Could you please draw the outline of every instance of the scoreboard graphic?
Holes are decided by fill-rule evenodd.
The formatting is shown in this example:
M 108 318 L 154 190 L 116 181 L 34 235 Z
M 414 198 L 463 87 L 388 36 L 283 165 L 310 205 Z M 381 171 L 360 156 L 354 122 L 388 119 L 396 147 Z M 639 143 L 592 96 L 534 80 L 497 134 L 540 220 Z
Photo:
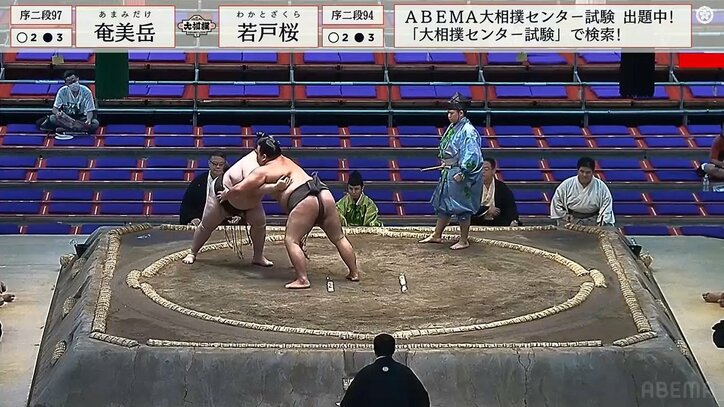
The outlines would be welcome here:
M 201 51 L 279 50 L 363 50 L 374 51 L 397 50 L 405 51 L 426 50 L 553 50 L 557 51 L 651 49 L 662 51 L 724 51 L 724 10 L 705 4 L 661 1 L 656 4 L 640 4 L 618 1 L 612 4 L 604 0 L 562 0 L 547 2 L 494 1 L 478 4 L 473 1 L 441 2 L 386 2 L 363 3 L 327 2 L 294 4 L 294 0 L 277 3 L 273 1 L 244 4 L 216 3 L 206 6 L 201 1 L 198 8 L 188 8 L 188 2 L 147 5 L 144 0 L 125 1 L 121 4 L 23 4 L 21 0 L 0 7 L 0 51 L 14 51 L 31 49 L 86 50 L 114 52 L 137 49 Z M 691 63 L 700 63 L 693 57 L 685 60 Z

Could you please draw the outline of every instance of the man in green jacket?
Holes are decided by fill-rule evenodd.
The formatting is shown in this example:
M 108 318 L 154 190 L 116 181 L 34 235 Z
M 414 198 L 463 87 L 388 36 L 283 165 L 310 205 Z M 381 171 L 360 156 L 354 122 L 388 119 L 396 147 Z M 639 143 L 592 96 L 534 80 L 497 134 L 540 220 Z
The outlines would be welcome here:
M 349 177 L 347 188 L 347 194 L 337 202 L 336 206 L 343 227 L 355 226 L 378 227 L 384 226 L 378 219 L 379 210 L 373 200 L 364 194 L 364 183 L 360 174 L 358 171 L 353 171 Z

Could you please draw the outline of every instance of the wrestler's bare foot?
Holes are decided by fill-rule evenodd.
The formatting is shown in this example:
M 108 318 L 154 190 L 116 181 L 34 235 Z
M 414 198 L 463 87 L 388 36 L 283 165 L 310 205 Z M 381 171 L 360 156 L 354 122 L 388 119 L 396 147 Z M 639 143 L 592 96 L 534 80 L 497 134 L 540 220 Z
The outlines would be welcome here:
M 1 281 L 0 282 L 0 293 L 5 293 L 3 292 L 7 291 L 7 287 L 5 283 Z
M 720 302 L 723 298 L 724 300 L 724 292 L 709 292 L 702 294 L 703 299 L 707 302 Z
M 4 294 L 0 294 L 0 298 L 3 302 L 7 302 L 9 303 L 14 301 L 16 297 L 14 294 L 6 293 L 2 293 Z
M 434 235 L 431 235 L 419 241 L 419 243 L 442 243 L 442 239 L 440 238 L 434 237 Z
M 192 264 L 195 262 L 196 256 L 195 254 L 189 253 L 183 258 L 182 262 L 185 264 Z
M 302 280 L 298 279 L 285 285 L 285 288 L 290 289 L 305 289 L 310 288 L 311 284 L 308 280 Z
M 349 272 L 347 276 L 346 275 L 346 279 L 351 281 L 354 282 L 360 282 L 359 273 L 357 273 Z
M 274 265 L 273 262 L 272 262 L 264 257 L 263 256 L 260 260 L 254 259 L 252 260 L 252 264 L 257 265 L 263 267 L 271 267 Z
M 450 247 L 451 250 L 459 250 L 467 248 L 470 246 L 469 241 L 463 241 L 461 240 L 459 241 Z

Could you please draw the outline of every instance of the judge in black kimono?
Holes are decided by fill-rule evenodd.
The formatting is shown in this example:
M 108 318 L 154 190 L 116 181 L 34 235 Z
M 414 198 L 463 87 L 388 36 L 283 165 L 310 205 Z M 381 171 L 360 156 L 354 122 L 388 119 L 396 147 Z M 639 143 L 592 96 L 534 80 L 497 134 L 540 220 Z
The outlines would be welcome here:
M 213 152 L 208 161 L 209 171 L 198 174 L 188 187 L 183 197 L 180 208 L 179 224 L 184 225 L 198 225 L 201 220 L 206 202 L 206 198 L 209 193 L 214 194 L 208 190 L 213 188 L 213 181 L 218 177 L 223 175 L 228 166 L 225 154 L 218 152 Z
M 387 334 L 381 334 L 374 338 L 374 350 L 377 357 L 375 362 L 365 367 L 357 374 L 347 390 L 340 407 L 430 407 L 430 402 L 428 394 L 424 386 L 410 368 L 392 359 L 395 348 L 395 341 L 393 337 Z
M 495 160 L 491 158 L 485 158 L 483 164 L 483 194 L 480 209 L 476 215 L 472 217 L 472 225 L 485 226 L 521 226 L 517 207 L 513 193 L 507 185 L 503 182 L 494 178 L 496 164 Z

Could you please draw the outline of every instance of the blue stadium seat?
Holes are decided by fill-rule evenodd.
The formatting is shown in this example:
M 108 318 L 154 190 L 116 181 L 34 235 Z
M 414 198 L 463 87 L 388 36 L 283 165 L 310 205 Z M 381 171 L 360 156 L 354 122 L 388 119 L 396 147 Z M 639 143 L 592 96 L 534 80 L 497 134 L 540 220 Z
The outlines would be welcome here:
M 655 169 L 688 169 L 692 170 L 695 168 L 691 160 L 685 158 L 667 157 L 650 157 L 649 160 Z
M 564 181 L 570 177 L 574 176 L 578 173 L 577 172 L 575 168 L 573 169 L 563 170 L 552 170 L 551 173 L 555 181 L 560 182 Z
M 613 206 L 613 210 L 615 215 L 620 215 L 627 216 L 625 215 L 642 216 L 646 216 L 650 215 L 650 213 L 647 206 L 641 203 L 618 203 L 614 201 Z
M 92 181 L 130 181 L 132 176 L 132 170 L 114 169 L 109 168 L 107 169 L 91 169 L 89 172 L 89 179 Z
M 147 134 L 147 127 L 143 124 L 108 124 L 105 128 L 106 135 L 143 135 Z
M 180 211 L 180 202 L 154 202 L 151 206 L 151 215 L 178 215 Z
M 60 201 L 74 201 L 87 203 L 88 202 L 93 201 L 94 195 L 94 191 L 89 189 L 58 189 L 50 192 L 50 200 L 55 202 Z
M 588 129 L 591 135 L 598 136 L 626 135 L 631 135 L 630 131 L 628 127 L 623 125 L 589 125 Z
M 144 207 L 144 203 L 118 202 L 103 202 L 99 205 L 100 209 L 99 211 L 101 215 L 143 215 Z
M 697 147 L 702 148 L 710 148 L 714 142 L 715 136 L 708 136 L 697 135 L 699 136 L 694 136 L 695 144 L 696 142 Z
M 637 148 L 638 145 L 635 139 L 629 136 L 596 136 L 592 137 L 595 142 L 597 147 L 602 148 Z
M 655 204 L 654 208 L 658 216 L 700 216 L 701 214 L 696 204 Z
M 241 126 L 236 125 L 207 125 L 203 127 L 203 146 L 208 147 L 243 147 L 243 139 Z
M 403 210 L 405 215 L 434 215 L 434 210 L 431 204 L 426 202 L 407 202 L 402 204 Z
M 56 235 L 71 234 L 71 226 L 66 224 L 56 223 L 51 223 L 49 224 L 29 224 L 26 229 L 26 234 L 39 235 Z
M 36 188 L 24 188 L 3 189 L 0 193 L 0 199 L 4 200 L 13 201 L 17 200 L 22 201 L 41 201 L 44 193 L 43 190 Z
M 426 190 L 412 189 L 414 190 L 405 190 L 400 192 L 401 200 L 404 202 L 430 202 L 434 189 Z
M 14 135 L 18 134 L 23 135 L 33 134 L 44 133 L 42 130 L 38 129 L 35 124 L 23 123 L 9 123 L 6 127 L 6 134 L 10 135 Z
M 549 147 L 556 148 L 590 148 L 588 141 L 582 136 L 546 136 L 545 140 Z
M 45 141 L 46 135 L 18 135 L 6 134 L 3 139 L 3 146 L 31 146 L 38 147 L 43 145 Z
M 498 143 L 500 147 L 505 148 L 538 148 L 539 146 L 537 139 L 533 136 L 502 136 L 498 135 L 496 138 Z
M 286 148 L 293 147 L 292 139 L 290 136 L 291 132 L 291 128 L 289 126 L 279 125 L 253 125 L 252 128 L 252 134 L 262 131 L 275 138 L 280 143 L 281 147 Z
M 568 157 L 553 157 L 546 160 L 549 168 L 554 169 L 562 169 L 571 170 L 575 172 L 578 160 L 578 158 Z
M 612 197 L 614 202 L 643 202 L 643 197 L 641 191 L 625 190 L 611 190 Z
M 540 127 L 541 130 L 545 137 L 551 136 L 562 135 L 572 135 L 583 136 L 582 128 L 578 126 L 568 125 L 545 125 Z
M 263 204 L 266 215 L 286 215 L 286 212 L 280 207 L 278 203 L 274 201 L 275 202 L 263 202 Z
M 384 202 L 382 202 L 377 204 L 380 216 L 381 215 L 397 215 L 397 204 Z
M 721 133 L 722 129 L 721 125 L 717 124 L 691 124 L 687 126 L 687 128 L 689 133 L 693 135 L 717 135 Z
M 720 203 L 705 203 L 704 207 L 706 211 L 709 215 L 713 215 L 720 216 L 724 215 L 724 204 Z
M 301 147 L 340 147 L 339 130 L 339 126 L 333 126 L 323 125 L 321 126 L 300 126 L 301 138 Z
M 402 181 L 438 181 L 440 176 L 440 171 L 432 171 L 422 172 L 418 170 L 402 169 L 399 171 L 400 177 Z
M 147 159 L 146 164 L 146 168 L 170 168 L 183 169 L 187 168 L 188 162 L 187 158 L 165 157 L 152 157 Z
M 724 195 L 723 193 L 715 192 L 699 192 L 698 194 L 701 201 L 710 203 L 713 202 L 718 202 L 721 204 L 720 205 L 724 206 Z
M 603 158 L 597 161 L 601 168 L 606 169 L 641 169 L 641 164 L 639 160 L 635 158 Z
M 523 168 L 528 169 L 540 169 L 540 160 L 537 158 L 501 158 L 496 161 L 496 167 L 499 169 L 519 169 Z
M 0 201 L 0 214 L 15 215 L 32 215 L 40 213 L 40 202 L 14 202 Z
M 180 124 L 161 124 L 153 126 L 153 134 L 168 134 L 189 135 L 194 135 L 194 130 L 192 125 Z
M 516 204 L 518 209 L 519 215 L 527 216 L 532 215 L 541 216 L 545 216 L 550 215 L 550 206 L 548 203 L 528 202 L 517 202 Z
M 649 197 L 656 203 L 669 202 L 684 202 L 688 203 L 695 202 L 694 195 L 691 191 L 675 190 L 655 190 L 648 193 Z
M 45 160 L 45 168 L 73 168 L 80 169 L 88 167 L 88 159 L 84 157 L 64 157 L 50 157 Z
M 513 169 L 505 169 L 500 172 L 504 181 L 544 181 L 545 179 L 541 171 L 540 170 L 528 169 L 517 170 Z
M 137 168 L 137 159 L 134 157 L 100 157 L 95 159 L 95 168 L 103 168 L 126 169 L 133 169 Z
M 390 147 L 390 140 L 388 134 L 388 128 L 385 126 L 363 126 L 349 126 L 348 128 L 350 135 L 350 143 L 351 147 Z
M 48 206 L 48 213 L 52 215 L 62 215 L 66 214 L 71 215 L 87 215 L 92 214 L 92 204 L 87 202 L 51 202 Z
M 715 238 L 724 239 L 724 226 L 682 226 L 680 229 L 683 234 L 687 236 L 699 236 Z
M 688 148 L 689 146 L 686 139 L 682 137 L 678 136 L 647 136 L 643 138 L 647 146 L 651 148 Z
M 628 236 L 669 236 L 670 234 L 668 226 L 658 225 L 630 225 L 623 227 L 623 233 Z
M 391 190 L 365 189 L 364 193 L 374 201 L 377 203 L 380 202 L 389 202 L 393 201 L 393 193 Z
M 653 136 L 676 135 L 682 135 L 678 127 L 673 125 L 638 125 L 638 130 L 641 135 L 648 136 Z
M 157 147 L 195 147 L 195 141 L 193 136 L 183 135 L 171 135 L 165 136 L 155 135 L 154 138 L 154 145 Z
M 369 158 L 349 158 L 348 163 L 349 167 L 354 170 L 358 170 L 361 174 L 364 180 L 373 181 L 390 181 L 389 166 L 389 162 L 387 159 Z
M 54 181 L 58 180 L 67 181 L 76 181 L 79 179 L 79 175 L 80 171 L 75 169 L 70 169 L 46 168 L 42 168 L 37 171 L 37 180 L 42 181 Z
M 132 189 L 108 189 L 100 192 L 100 201 L 116 201 L 139 202 L 144 202 L 144 191 L 140 190 Z
M 695 172 L 693 169 L 684 170 L 683 168 L 678 170 L 656 170 L 655 174 L 660 181 L 665 182 L 688 182 L 686 181 L 697 182 L 701 180 L 701 179 Z
M 513 192 L 516 202 L 520 201 L 524 202 L 527 201 L 534 202 L 538 202 L 545 201 L 544 197 L 542 192 L 537 191 L 519 190 L 514 190 Z
M 649 181 L 647 174 L 642 170 L 629 169 L 621 170 L 607 170 L 602 171 L 604 175 L 607 182 L 645 182 Z
M 67 147 L 71 146 L 76 147 L 92 147 L 96 145 L 96 140 L 95 136 L 91 135 L 85 136 L 77 136 L 73 138 L 68 140 L 64 140 L 54 139 L 53 144 L 56 147 Z
M 159 189 L 152 192 L 152 199 L 154 202 L 161 201 L 175 201 L 180 202 L 183 198 L 185 191 L 184 189 Z
M 8 181 L 12 180 L 19 181 L 26 180 L 27 174 L 27 169 L 8 169 L 0 168 L 0 180 L 4 180 Z
M 20 230 L 19 226 L 16 224 L 0 223 L 0 235 L 3 235 L 18 234 Z
M 171 169 L 166 168 L 162 169 L 147 169 L 143 170 L 143 181 L 181 181 L 185 180 L 185 170 Z
M 104 138 L 104 145 L 108 147 L 146 147 L 146 136 L 120 135 L 106 135 Z
M 397 131 L 398 135 L 409 135 L 413 136 L 424 135 L 432 135 L 437 136 L 439 135 L 438 128 L 434 126 L 407 125 L 406 125 L 397 126 Z
M 534 135 L 532 126 L 516 125 L 500 125 L 498 126 L 493 126 L 494 131 L 497 136 L 507 135 L 510 136 L 521 136 Z

